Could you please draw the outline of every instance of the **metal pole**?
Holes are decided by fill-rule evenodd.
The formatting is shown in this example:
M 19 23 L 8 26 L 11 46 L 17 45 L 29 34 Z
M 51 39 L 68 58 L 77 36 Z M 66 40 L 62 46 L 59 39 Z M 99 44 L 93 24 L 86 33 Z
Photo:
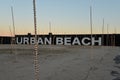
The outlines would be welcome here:
M 90 24 L 91 36 L 91 47 L 92 45 L 92 6 L 90 6 Z
M 49 33 L 51 33 L 51 22 L 49 22 Z
M 13 7 L 11 6 L 12 19 L 13 27 L 13 33 L 12 44 L 15 43 L 15 27 L 14 18 Z
M 116 34 L 116 26 L 115 28 L 114 32 L 115 30 L 114 39 L 114 46 L 116 46 L 116 39 L 115 41 L 116 37 L 115 38 Z
M 104 45 L 104 20 L 103 18 L 103 22 L 102 31 L 102 45 Z
M 108 47 L 109 44 L 109 29 L 108 31 L 109 27 L 109 24 L 107 24 L 107 42 L 106 42 Z
M 35 47 L 34 60 L 35 74 L 35 80 L 39 80 L 39 71 L 38 58 L 38 48 L 37 35 L 37 27 L 36 14 L 36 0 L 33 0 L 33 5 L 34 19 L 34 24 L 35 38 Z

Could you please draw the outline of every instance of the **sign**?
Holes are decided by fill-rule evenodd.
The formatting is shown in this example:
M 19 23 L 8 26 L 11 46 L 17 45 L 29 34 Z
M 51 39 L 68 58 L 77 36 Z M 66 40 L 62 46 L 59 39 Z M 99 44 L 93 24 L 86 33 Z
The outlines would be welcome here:
M 102 44 L 101 41 L 102 43 L 101 37 L 96 37 L 98 38 L 94 37 L 90 38 L 92 37 L 84 37 L 80 38 L 82 37 L 78 37 L 72 36 L 73 37 L 68 36 L 64 37 L 66 36 L 62 37 L 56 36 L 54 37 L 38 37 L 37 42 L 39 43 L 37 44 L 44 45 L 52 45 L 50 44 L 57 45 L 81 45 L 88 46 L 93 45 L 93 46 L 97 45 L 101 45 Z M 16 37 L 16 44 L 35 44 L 35 37 L 22 37 L 18 36 L 20 37 Z

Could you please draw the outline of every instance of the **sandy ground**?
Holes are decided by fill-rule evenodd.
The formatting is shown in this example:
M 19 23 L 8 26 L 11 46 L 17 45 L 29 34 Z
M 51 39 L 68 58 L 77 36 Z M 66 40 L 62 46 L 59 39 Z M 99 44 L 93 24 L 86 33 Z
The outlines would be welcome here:
M 120 76 L 120 64 L 116 64 L 114 60 L 113 59 L 118 55 L 120 55 L 120 47 L 105 47 L 101 46 L 97 47 L 91 47 L 71 46 L 47 46 L 43 45 L 45 46 L 39 46 L 39 53 L 38 57 L 39 57 L 40 76 L 40 80 L 120 80 L 119 78 Z M 12 49 L 10 45 L 0 45 L 0 80 L 34 80 L 34 57 L 33 52 L 34 52 L 33 48 L 35 48 L 31 45 L 14 45 Z

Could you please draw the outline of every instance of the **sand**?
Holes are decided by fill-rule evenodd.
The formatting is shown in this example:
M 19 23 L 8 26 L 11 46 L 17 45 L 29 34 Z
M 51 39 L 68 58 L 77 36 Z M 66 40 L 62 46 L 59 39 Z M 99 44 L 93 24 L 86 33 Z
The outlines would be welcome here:
M 40 80 L 120 80 L 119 78 L 120 76 L 120 64 L 116 64 L 114 60 L 115 57 L 119 55 L 120 55 L 120 47 L 108 47 L 98 46 L 100 47 L 95 46 L 91 48 L 92 47 L 76 46 L 56 46 L 50 45 L 52 46 L 42 45 L 44 46 L 39 46 L 39 52 L 38 59 L 39 57 Z M 11 51 L 11 45 L 0 45 L 0 80 L 34 80 L 34 58 L 33 54 L 34 50 L 33 51 L 34 46 L 30 45 L 14 45 Z

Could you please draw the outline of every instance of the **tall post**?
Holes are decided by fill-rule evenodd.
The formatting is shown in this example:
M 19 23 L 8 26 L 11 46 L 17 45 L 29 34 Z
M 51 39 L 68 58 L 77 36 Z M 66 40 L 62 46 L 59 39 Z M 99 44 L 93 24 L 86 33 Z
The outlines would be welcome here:
M 13 6 L 11 6 L 11 12 L 12 20 L 13 32 L 13 37 L 11 34 L 11 53 L 15 53 L 15 56 L 16 54 L 15 49 L 15 26 L 14 17 Z M 16 56 L 15 57 L 15 63 L 17 60 L 17 56 Z M 11 33 L 12 35 L 12 32 Z
M 51 22 L 49 20 L 49 33 L 51 33 Z
M 109 44 L 109 40 L 110 42 L 109 37 L 109 24 L 107 24 L 107 40 L 106 38 L 107 47 Z
M 12 44 L 15 43 L 15 25 L 14 18 L 13 7 L 11 6 L 12 19 L 13 27 L 13 33 Z
M 34 19 L 34 25 L 35 39 L 35 46 L 33 47 L 35 47 L 34 60 L 35 74 L 35 80 L 39 80 L 39 71 L 38 58 L 38 48 L 37 35 L 37 27 L 36 14 L 36 0 L 33 0 L 33 5 Z
M 114 38 L 114 46 L 116 46 L 116 28 L 115 26 L 114 33 L 115 31 Z
M 102 45 L 104 45 L 104 20 L 103 18 L 103 22 L 102 31 Z
M 90 26 L 91 38 L 91 47 L 92 45 L 92 33 L 93 35 L 92 30 L 92 6 L 90 6 Z
M 91 53 L 90 57 L 92 61 L 94 58 L 92 55 L 93 55 L 92 46 L 93 48 L 92 39 L 93 34 L 92 31 L 92 25 L 93 27 L 92 22 L 92 6 L 90 4 L 90 27 L 91 39 L 91 50 L 90 53 Z M 91 62 L 91 64 L 92 64 L 92 63 Z

